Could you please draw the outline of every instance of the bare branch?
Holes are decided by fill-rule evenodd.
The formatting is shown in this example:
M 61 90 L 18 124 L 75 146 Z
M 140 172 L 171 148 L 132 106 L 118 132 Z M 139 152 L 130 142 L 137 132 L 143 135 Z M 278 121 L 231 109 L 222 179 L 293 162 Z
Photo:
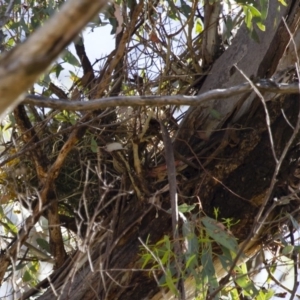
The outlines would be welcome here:
M 178 95 L 170 96 L 122 96 L 96 99 L 92 101 L 85 102 L 81 101 L 70 101 L 63 99 L 53 99 L 45 97 L 33 95 L 27 95 L 22 103 L 25 104 L 36 105 L 42 107 L 49 107 L 55 109 L 75 111 L 86 111 L 118 106 L 140 106 L 151 105 L 155 106 L 174 105 L 184 105 L 197 106 L 208 101 L 216 99 L 225 99 L 231 96 L 237 95 L 252 91 L 252 87 L 248 82 L 247 83 L 224 89 L 217 89 L 209 91 L 199 95 L 193 96 Z M 260 92 L 267 92 L 277 94 L 298 94 L 299 92 L 298 84 L 277 84 L 273 82 L 269 83 L 266 79 L 254 84 Z
M 161 120 L 160 125 L 163 139 L 167 169 L 171 207 L 172 215 L 172 228 L 173 232 L 175 255 L 175 259 L 177 275 L 178 280 L 177 287 L 179 294 L 179 299 L 185 299 L 185 292 L 182 275 L 182 252 L 179 240 L 178 225 L 179 224 L 178 201 L 177 187 L 176 178 L 176 170 L 172 142 L 166 127 Z

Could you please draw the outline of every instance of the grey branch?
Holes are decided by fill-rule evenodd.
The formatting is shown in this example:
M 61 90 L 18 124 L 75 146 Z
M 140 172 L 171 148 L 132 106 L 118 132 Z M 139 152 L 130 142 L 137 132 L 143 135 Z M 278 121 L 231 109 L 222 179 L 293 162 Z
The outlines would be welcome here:
M 247 83 L 224 89 L 215 89 L 196 96 L 175 95 L 171 96 L 121 96 L 104 98 L 88 101 L 71 101 L 64 99 L 56 99 L 33 95 L 27 95 L 23 101 L 24 104 L 28 104 L 62 110 L 77 111 L 85 111 L 101 109 L 118 106 L 143 106 L 148 105 L 152 106 L 175 105 L 184 105 L 197 106 L 208 101 L 215 99 L 225 99 L 231 96 L 238 95 L 252 90 L 251 84 Z M 299 88 L 298 83 L 288 84 L 276 84 L 272 82 L 271 85 L 269 81 L 263 80 L 256 83 L 256 86 L 261 93 L 274 93 L 274 97 L 277 94 L 299 94 Z

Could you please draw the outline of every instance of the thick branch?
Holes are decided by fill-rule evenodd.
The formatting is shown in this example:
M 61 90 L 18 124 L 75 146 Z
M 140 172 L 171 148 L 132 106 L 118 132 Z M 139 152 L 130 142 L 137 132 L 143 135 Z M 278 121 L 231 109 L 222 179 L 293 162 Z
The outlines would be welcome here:
M 252 91 L 252 87 L 248 82 L 247 83 L 224 89 L 217 89 L 209 91 L 199 95 L 193 96 L 178 95 L 170 96 L 129 96 L 121 97 L 123 96 L 104 98 L 86 102 L 80 101 L 72 101 L 72 102 L 62 99 L 52 99 L 44 97 L 32 95 L 27 95 L 23 101 L 23 104 L 28 104 L 43 107 L 49 107 L 55 109 L 75 111 L 85 111 L 101 109 L 109 107 L 122 106 L 139 106 L 152 105 L 156 106 L 173 105 L 184 105 L 197 106 L 208 101 L 218 99 L 222 99 Z M 271 83 L 268 81 L 262 80 L 255 85 L 261 92 L 265 92 L 277 94 L 299 94 L 299 88 L 297 83 L 293 84 L 279 84 Z
M 17 104 L 19 96 L 35 82 L 38 77 L 62 51 L 76 36 L 91 19 L 96 15 L 99 10 L 103 8 L 108 1 L 104 0 L 68 0 L 62 7 L 59 12 L 52 17 L 45 25 L 31 35 L 26 42 L 16 47 L 11 51 L 1 57 L 0 62 L 0 116 L 2 116 L 15 105 Z

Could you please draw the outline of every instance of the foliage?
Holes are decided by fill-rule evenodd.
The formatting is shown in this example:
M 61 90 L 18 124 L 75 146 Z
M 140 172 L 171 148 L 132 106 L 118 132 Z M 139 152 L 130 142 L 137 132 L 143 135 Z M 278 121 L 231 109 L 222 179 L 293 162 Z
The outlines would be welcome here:
M 182 230 L 182 247 L 184 248 L 183 255 L 183 266 L 182 268 L 183 278 L 186 279 L 192 276 L 196 282 L 194 294 L 197 299 L 204 299 L 210 294 L 214 294 L 214 299 L 219 299 L 225 297 L 228 299 L 235 299 L 240 292 L 240 287 L 244 296 L 248 296 L 254 299 L 270 299 L 275 293 L 271 290 L 259 290 L 248 276 L 248 270 L 245 263 L 238 267 L 234 267 L 234 271 L 233 281 L 236 287 L 232 286 L 227 288 L 222 288 L 222 295 L 219 293 L 213 293 L 219 288 L 218 277 L 213 263 L 214 257 L 218 257 L 224 269 L 227 270 L 232 266 L 233 260 L 236 256 L 239 250 L 238 245 L 236 240 L 224 225 L 211 218 L 206 216 L 200 217 L 196 215 L 191 215 L 192 222 L 185 218 Z M 174 243 L 171 242 L 168 236 L 165 236 L 154 245 L 149 245 L 149 238 L 147 243 L 141 247 L 141 269 L 150 269 L 150 272 L 155 274 L 155 278 L 161 277 L 157 282 L 162 287 L 167 286 L 174 294 L 178 295 L 176 287 L 179 278 L 175 276 L 175 262 Z M 188 207 L 185 203 L 181 205 Z

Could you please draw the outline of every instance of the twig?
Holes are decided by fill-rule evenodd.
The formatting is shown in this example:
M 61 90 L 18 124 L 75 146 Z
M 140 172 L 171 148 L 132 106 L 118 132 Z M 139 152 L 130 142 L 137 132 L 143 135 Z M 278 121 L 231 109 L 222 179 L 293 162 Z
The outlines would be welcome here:
M 254 91 L 260 99 L 263 105 L 265 113 L 267 129 L 268 130 L 271 147 L 272 152 L 276 163 L 278 163 L 278 161 L 275 150 L 273 136 L 271 129 L 271 125 L 270 116 L 267 108 L 266 101 L 262 94 L 260 92 L 255 85 L 243 71 L 235 64 L 235 67 L 247 81 L 251 86 Z

